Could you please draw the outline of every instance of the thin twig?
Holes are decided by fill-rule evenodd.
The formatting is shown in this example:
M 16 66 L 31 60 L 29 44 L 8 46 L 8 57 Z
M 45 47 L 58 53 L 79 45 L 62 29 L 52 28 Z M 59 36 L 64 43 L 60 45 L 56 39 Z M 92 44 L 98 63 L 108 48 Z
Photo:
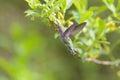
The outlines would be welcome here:
M 103 61 L 93 58 L 87 58 L 86 61 L 93 62 L 98 64 L 107 65 L 113 65 L 116 64 L 112 61 Z

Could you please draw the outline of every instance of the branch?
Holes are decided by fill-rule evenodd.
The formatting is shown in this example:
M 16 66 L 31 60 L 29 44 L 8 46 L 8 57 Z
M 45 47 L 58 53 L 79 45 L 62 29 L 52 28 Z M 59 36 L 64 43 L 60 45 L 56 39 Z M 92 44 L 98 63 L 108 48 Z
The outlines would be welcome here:
M 86 61 L 93 62 L 98 64 L 107 65 L 115 65 L 115 62 L 111 61 L 103 61 L 93 58 L 87 58 Z

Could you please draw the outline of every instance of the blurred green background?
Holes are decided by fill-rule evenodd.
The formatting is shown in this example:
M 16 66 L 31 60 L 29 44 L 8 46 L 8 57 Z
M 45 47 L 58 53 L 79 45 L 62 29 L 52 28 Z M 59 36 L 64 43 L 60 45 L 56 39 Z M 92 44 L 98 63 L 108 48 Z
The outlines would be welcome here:
M 55 39 L 54 36 L 55 30 L 51 28 L 52 27 L 46 25 L 45 21 L 44 21 L 40 19 L 36 19 L 35 21 L 31 21 L 29 18 L 25 17 L 24 11 L 28 8 L 28 4 L 23 0 L 0 0 L 0 80 L 120 80 L 120 77 L 117 75 L 119 68 L 112 67 L 100 65 L 88 62 L 83 62 L 75 57 L 69 54 L 69 52 L 59 39 Z M 119 34 L 115 32 L 112 33 L 108 35 L 108 40 L 112 43 L 113 43 L 118 39 L 120 38 Z M 117 52 L 120 52 L 120 45 L 118 45 L 113 52 L 115 56 L 119 58 L 120 54 Z M 94 4 L 98 4 L 99 0 L 92 0 L 90 4 L 90 5 Z

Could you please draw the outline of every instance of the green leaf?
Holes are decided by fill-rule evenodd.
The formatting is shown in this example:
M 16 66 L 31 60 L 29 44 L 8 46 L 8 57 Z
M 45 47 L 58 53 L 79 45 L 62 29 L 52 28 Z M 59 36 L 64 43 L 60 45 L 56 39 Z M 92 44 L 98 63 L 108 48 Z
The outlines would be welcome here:
M 114 0 L 104 0 L 102 1 L 108 4 L 113 4 L 114 2 Z
M 75 20 L 78 24 L 80 19 L 80 14 L 76 11 L 73 11 L 71 12 L 75 18 Z
M 80 22 L 83 22 L 84 21 L 93 15 L 93 11 L 87 11 L 85 14 L 81 15 Z
M 34 20 L 35 17 L 40 17 L 40 15 L 36 12 L 32 10 L 27 10 L 25 11 L 26 15 L 27 16 L 31 16 L 31 20 Z
M 89 34 L 92 39 L 95 40 L 95 32 L 93 30 L 89 30 Z
M 57 12 L 58 10 L 58 9 L 62 3 L 60 0 L 55 2 L 53 7 L 51 7 L 49 11 L 47 13 L 43 13 L 49 16 L 53 13 Z
M 117 11 L 120 10 L 120 0 L 118 0 L 116 9 Z
M 36 9 L 38 6 L 39 5 L 42 3 L 38 0 L 26 0 L 24 1 L 28 2 L 29 6 L 33 9 Z
M 114 4 L 114 0 L 103 0 L 103 1 L 105 4 L 114 14 L 115 15 L 116 8 L 115 8 Z
M 85 9 L 86 11 L 87 5 L 87 0 L 74 0 L 74 4 L 80 14 L 84 13 Z
M 55 0 L 51 0 L 49 1 L 47 0 L 46 4 L 44 5 L 47 6 L 54 6 L 54 4 Z
M 73 3 L 73 0 L 62 0 L 61 8 L 62 8 L 63 13 L 65 13 L 65 11 L 71 7 Z
M 68 9 L 72 6 L 73 2 L 73 0 L 66 0 L 66 9 Z
M 74 4 L 77 9 L 79 12 L 80 14 L 81 12 L 80 1 L 81 0 L 74 0 Z
M 98 33 L 97 38 L 101 38 L 104 34 L 103 35 L 104 32 L 105 26 L 106 28 L 105 23 L 102 19 L 98 18 L 97 19 L 98 29 Z
M 108 8 L 104 5 L 100 7 L 96 7 L 95 11 L 96 9 L 96 13 L 93 15 L 98 15 L 104 12 L 104 11 Z
M 65 12 L 66 0 L 63 0 L 61 6 L 60 6 L 63 13 L 65 13 Z

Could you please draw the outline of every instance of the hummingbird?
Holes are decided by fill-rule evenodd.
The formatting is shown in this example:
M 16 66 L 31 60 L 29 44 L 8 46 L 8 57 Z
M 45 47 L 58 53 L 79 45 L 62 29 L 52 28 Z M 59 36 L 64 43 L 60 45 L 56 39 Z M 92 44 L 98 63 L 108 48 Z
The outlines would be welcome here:
M 60 39 L 64 45 L 68 48 L 71 54 L 74 55 L 76 54 L 76 52 L 73 45 L 72 41 L 70 37 L 76 34 L 81 30 L 83 29 L 86 24 L 86 22 L 80 23 L 82 24 L 74 25 L 73 25 L 68 28 L 64 31 L 63 31 L 62 27 L 63 29 L 63 27 L 58 20 L 57 22 L 56 20 L 57 24 L 57 28 L 60 35 Z

